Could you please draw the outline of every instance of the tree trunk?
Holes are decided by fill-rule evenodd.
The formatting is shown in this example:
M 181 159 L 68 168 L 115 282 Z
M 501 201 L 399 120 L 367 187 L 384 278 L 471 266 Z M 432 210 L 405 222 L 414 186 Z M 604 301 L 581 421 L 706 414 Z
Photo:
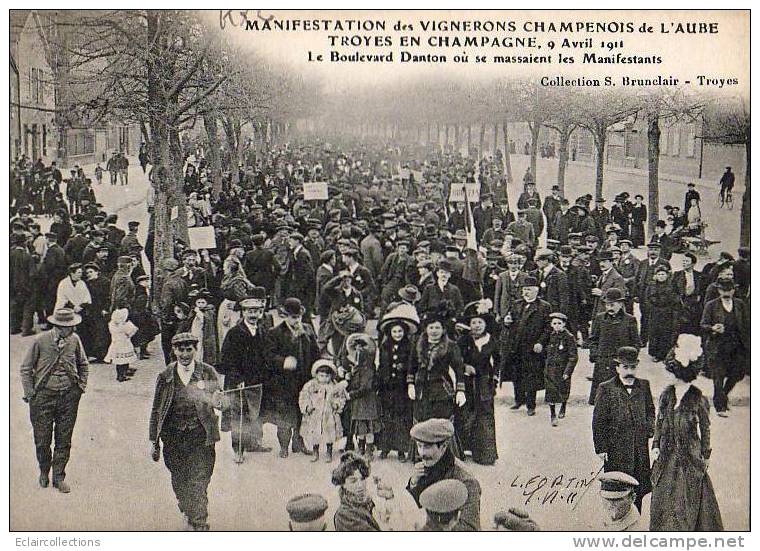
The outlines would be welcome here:
M 529 127 L 531 135 L 530 162 L 530 167 L 534 180 L 537 181 L 537 158 L 538 144 L 541 126 L 540 121 L 536 121 L 529 123 Z
M 566 170 L 569 159 L 569 144 L 572 131 L 569 127 L 564 127 L 559 134 L 560 139 L 559 148 L 559 155 L 557 181 L 557 184 L 563 197 L 565 193 L 565 178 Z
M 648 158 L 648 234 L 652 235 L 659 217 L 659 170 L 660 140 L 661 132 L 659 124 L 659 113 L 652 113 L 647 118 Z
M 457 154 L 459 154 L 461 149 L 460 129 L 460 125 L 456 124 L 454 128 L 455 134 L 455 147 Z
M 482 159 L 484 155 L 486 124 L 482 122 L 480 129 L 479 143 L 478 160 Z
M 431 141 L 431 125 L 429 121 L 427 123 L 427 137 L 426 144 L 429 145 L 430 145 Z
M 469 158 L 471 154 L 472 146 L 472 129 L 471 124 L 468 124 L 467 129 L 467 157 Z
M 596 181 L 595 198 L 598 199 L 602 197 L 603 191 L 604 163 L 604 155 L 606 147 L 606 128 L 599 128 L 595 133 L 595 143 L 597 156 L 596 171 Z
M 436 148 L 439 148 L 441 143 L 441 127 L 440 123 L 436 123 Z
M 503 133 L 504 153 L 504 166 L 507 183 L 512 183 L 513 179 L 511 163 L 511 154 L 509 144 L 508 124 L 507 121 L 503 121 L 502 124 Z
M 496 156 L 498 149 L 498 133 L 499 127 L 498 123 L 494 123 L 493 128 L 494 132 L 493 137 L 493 154 L 495 160 Z
M 210 163 L 212 173 L 213 191 L 214 199 L 218 198 L 219 194 L 222 190 L 222 170 L 219 146 L 218 127 L 218 121 L 215 113 L 204 113 L 203 118 L 205 130 L 208 138 Z
M 748 132 L 745 146 L 746 156 L 745 189 L 743 194 L 740 218 L 740 246 L 750 247 L 751 220 L 750 197 L 750 176 L 751 158 L 750 137 Z

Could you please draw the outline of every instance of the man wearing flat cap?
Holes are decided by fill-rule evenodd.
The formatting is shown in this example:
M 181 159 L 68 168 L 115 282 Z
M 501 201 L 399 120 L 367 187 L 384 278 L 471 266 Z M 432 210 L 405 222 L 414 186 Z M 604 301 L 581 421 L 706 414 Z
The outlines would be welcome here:
M 122 238 L 119 249 L 121 255 L 125 255 L 130 253 L 131 249 L 134 245 L 140 245 L 137 237 L 137 233 L 139 226 L 139 222 L 135 221 L 130 221 L 128 224 L 129 233 Z
M 303 494 L 290 499 L 285 507 L 289 517 L 288 530 L 295 532 L 318 531 L 325 531 L 327 528 L 327 523 L 325 517 L 325 513 L 328 507 L 327 500 L 322 496 L 318 494 Z
M 552 311 L 567 314 L 569 305 L 569 288 L 568 275 L 557 267 L 557 257 L 555 252 L 548 249 L 540 249 L 536 252 L 535 261 L 539 269 L 538 273 L 539 287 L 539 297 L 549 303 L 552 307 Z
M 637 490 L 640 484 L 635 478 L 623 472 L 605 472 L 599 476 L 600 486 L 600 496 L 604 501 L 608 515 L 604 521 L 604 531 L 647 531 L 649 528 L 638 509 L 632 506 L 637 496 Z
M 429 486 L 420 494 L 419 499 L 420 506 L 425 509 L 427 517 L 426 523 L 421 527 L 419 531 L 453 531 L 457 529 L 462 508 L 466 503 L 468 496 L 468 490 L 464 483 L 455 479 L 444 479 Z
M 616 377 L 599 385 L 596 397 L 592 421 L 592 430 L 595 451 L 604 464 L 605 472 L 621 471 L 636 478 L 639 483 L 636 488 L 635 504 L 640 511 L 643 497 L 651 491 L 651 472 L 649 452 L 649 440 L 654 436 L 655 420 L 655 409 L 649 383 L 646 379 L 641 379 L 636 376 L 639 360 L 637 347 L 623 346 L 617 350 L 615 361 Z
M 420 497 L 425 491 L 436 483 L 445 480 L 456 480 L 464 484 L 468 493 L 465 502 L 461 506 L 458 521 L 449 528 L 455 531 L 480 531 L 480 508 L 481 488 L 479 483 L 463 466 L 455 457 L 451 447 L 454 435 L 454 426 L 448 419 L 432 418 L 425 421 L 415 424 L 410 431 L 411 436 L 415 442 L 419 462 L 415 464 L 406 488 L 419 507 L 424 507 Z
M 53 486 L 62 493 L 70 493 L 70 487 L 65 481 L 65 470 L 70 454 L 72 436 L 78 410 L 79 401 L 87 386 L 89 367 L 87 356 L 78 335 L 74 333 L 75 327 L 81 323 L 81 317 L 69 308 L 61 308 L 48 317 L 52 329 L 37 336 L 22 362 L 20 370 L 25 402 L 29 403 L 37 459 L 40 471 L 39 483 L 42 488 L 48 487 L 51 468 Z M 51 445 L 55 433 L 55 448 L 51 454 Z
M 647 288 L 654 278 L 654 274 L 657 267 L 663 265 L 669 265 L 668 261 L 661 256 L 661 245 L 658 243 L 650 243 L 647 247 L 647 258 L 639 263 L 639 265 L 636 277 L 634 299 L 639 302 L 641 314 L 641 324 L 640 333 L 642 346 L 646 345 L 648 341 L 648 335 L 649 315 L 647 306 L 646 295 Z
M 229 401 L 221 391 L 218 374 L 213 367 L 195 359 L 199 339 L 190 333 L 182 332 L 172 337 L 172 347 L 177 360 L 170 363 L 164 371 L 158 375 L 149 424 L 149 449 L 154 462 L 159 460 L 162 443 L 164 462 L 171 474 L 171 480 L 180 511 L 184 514 L 189 528 L 196 531 L 209 531 L 207 488 L 213 473 L 216 455 L 215 444 L 219 440 L 218 417 L 213 409 L 228 409 Z
M 241 318 L 237 324 L 228 331 L 222 345 L 219 372 L 225 376 L 224 385 L 225 390 L 235 389 L 241 384 L 245 387 L 266 384 L 271 366 L 270 356 L 267 352 L 267 343 L 265 330 L 261 325 L 267 303 L 266 290 L 262 287 L 253 287 L 246 297 L 237 302 L 236 306 L 241 312 Z M 242 397 L 238 394 L 234 394 L 230 410 L 222 414 L 222 430 L 231 432 L 233 450 L 235 454 L 236 463 L 243 463 L 245 452 L 266 452 L 272 449 L 261 446 L 263 431 L 261 419 L 261 403 L 263 394 L 267 389 L 263 388 L 259 390 L 242 391 Z
M 131 275 L 134 269 L 135 265 L 134 259 L 129 256 L 119 256 L 117 263 L 117 269 L 111 280 L 111 311 L 122 308 L 130 308 L 135 298 L 135 285 Z
M 596 285 L 592 288 L 591 293 L 595 300 L 595 305 L 592 319 L 604 310 L 603 298 L 610 289 L 615 288 L 622 291 L 624 298 L 627 292 L 627 288 L 625 280 L 616 269 L 614 265 L 614 257 L 612 251 L 606 250 L 600 252 L 597 257 L 598 260 L 600 273 Z

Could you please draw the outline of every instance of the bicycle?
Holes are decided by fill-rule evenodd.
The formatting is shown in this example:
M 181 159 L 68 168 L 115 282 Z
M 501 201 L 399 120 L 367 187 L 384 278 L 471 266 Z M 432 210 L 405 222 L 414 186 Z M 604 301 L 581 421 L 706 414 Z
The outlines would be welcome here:
M 721 197 L 720 196 L 720 201 L 719 208 L 723 208 L 725 206 L 728 210 L 732 210 L 734 205 L 733 198 L 732 190 L 727 188 Z

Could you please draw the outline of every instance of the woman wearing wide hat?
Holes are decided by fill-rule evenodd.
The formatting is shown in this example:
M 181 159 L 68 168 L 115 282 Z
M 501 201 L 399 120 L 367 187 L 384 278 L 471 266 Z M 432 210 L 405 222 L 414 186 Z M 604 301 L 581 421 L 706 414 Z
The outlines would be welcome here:
M 488 298 L 467 304 L 461 321 L 469 326 L 469 331 L 459 339 L 458 343 L 464 364 L 464 382 L 467 401 L 464 406 L 458 409 L 455 421 L 456 432 L 464 450 L 470 450 L 474 461 L 481 464 L 493 464 L 498 457 L 496 442 L 494 407 L 494 398 L 498 376 L 497 369 L 500 363 L 499 342 L 494 336 L 495 320 L 492 311 L 492 303 Z
M 419 319 L 415 308 L 410 304 L 400 303 L 388 311 L 377 326 L 380 339 L 379 365 L 377 373 L 378 383 L 378 391 L 383 429 L 380 439 L 381 458 L 386 457 L 390 451 L 394 450 L 398 452 L 399 461 L 404 462 L 411 443 L 409 434 L 412 424 L 412 403 L 408 396 L 406 379 L 412 357 L 415 352 L 415 337 L 419 324 Z

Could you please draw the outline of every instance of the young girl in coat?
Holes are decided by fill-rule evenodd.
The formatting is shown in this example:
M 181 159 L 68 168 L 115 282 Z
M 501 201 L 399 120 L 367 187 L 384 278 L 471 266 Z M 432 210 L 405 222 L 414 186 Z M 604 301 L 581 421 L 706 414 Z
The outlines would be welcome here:
M 374 449 L 374 436 L 382 427 L 379 416 L 377 395 L 375 389 L 375 362 L 376 346 L 373 340 L 369 335 L 362 333 L 355 333 L 348 337 L 345 344 L 347 360 L 351 368 L 347 386 L 347 396 L 351 406 L 351 433 L 348 438 L 357 437 L 357 450 L 364 455 L 366 443 L 366 457 L 368 461 L 372 460 Z
M 302 414 L 300 433 L 308 449 L 313 449 L 312 463 L 318 461 L 320 446 L 325 446 L 325 463 L 331 463 L 333 456 L 333 445 L 342 435 L 343 431 L 340 414 L 346 403 L 345 384 L 336 384 L 334 380 L 337 372 L 335 365 L 330 360 L 320 359 L 313 364 L 311 371 L 312 379 L 305 384 L 299 394 L 299 407 Z
M 414 348 L 412 337 L 412 325 L 401 320 L 391 320 L 381 322 L 382 341 L 380 347 L 378 375 L 379 388 L 378 392 L 382 414 L 383 428 L 380 444 L 381 452 L 380 457 L 385 459 L 391 450 L 397 450 L 399 462 L 406 462 L 406 452 L 410 450 L 411 445 L 409 432 L 412 425 L 412 403 L 408 396 L 406 378 Z
M 570 393 L 571 377 L 578 360 L 576 341 L 574 336 L 566 329 L 567 315 L 558 312 L 550 314 L 551 331 L 543 344 L 545 351 L 546 360 L 544 373 L 545 379 L 545 400 L 549 404 L 552 426 L 558 426 L 556 411 L 556 404 L 560 404 L 559 418 L 565 418 L 567 400 Z
M 137 359 L 131 337 L 137 332 L 138 328 L 131 322 L 127 320 L 129 312 L 126 308 L 113 310 L 109 324 L 109 330 L 111 338 L 111 343 L 105 357 L 105 361 L 114 364 L 116 368 L 117 381 L 122 382 L 129 379 L 128 372 L 129 368 L 129 364 Z

